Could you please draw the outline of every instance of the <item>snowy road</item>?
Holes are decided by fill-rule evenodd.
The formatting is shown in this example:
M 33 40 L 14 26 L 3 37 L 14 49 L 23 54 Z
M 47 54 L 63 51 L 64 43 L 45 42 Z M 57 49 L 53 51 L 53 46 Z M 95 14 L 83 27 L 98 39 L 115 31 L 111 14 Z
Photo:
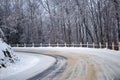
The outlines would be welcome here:
M 29 79 L 30 80 L 63 80 L 120 80 L 120 51 L 115 51 L 103 49 L 98 49 L 80 48 L 23 48 L 15 48 L 16 51 L 22 51 L 33 52 L 45 54 L 53 56 L 58 60 L 56 64 L 55 64 L 47 70 L 44 71 L 46 72 L 43 72 L 34 77 Z M 41 76 L 42 75 L 44 76 Z

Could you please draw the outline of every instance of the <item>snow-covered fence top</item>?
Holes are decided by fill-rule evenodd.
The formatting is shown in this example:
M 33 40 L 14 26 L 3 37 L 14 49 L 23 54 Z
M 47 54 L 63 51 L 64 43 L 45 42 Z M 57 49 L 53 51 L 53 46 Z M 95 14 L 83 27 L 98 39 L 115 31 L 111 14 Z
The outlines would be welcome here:
M 100 41 L 99 44 L 91 43 L 93 44 L 91 44 L 87 42 L 86 44 L 81 44 L 83 43 L 77 44 L 74 43 L 70 44 L 65 43 L 63 44 L 58 44 L 60 43 L 54 44 L 49 43 L 47 44 L 41 44 L 43 43 L 37 44 L 33 44 L 35 43 L 29 44 L 24 44 L 26 43 L 22 44 L 11 44 L 12 47 L 82 47 L 95 48 L 107 48 L 115 50 L 120 50 L 120 42 L 117 44 L 116 45 L 113 41 L 112 43 L 108 45 L 107 41 L 105 44 L 102 44 Z

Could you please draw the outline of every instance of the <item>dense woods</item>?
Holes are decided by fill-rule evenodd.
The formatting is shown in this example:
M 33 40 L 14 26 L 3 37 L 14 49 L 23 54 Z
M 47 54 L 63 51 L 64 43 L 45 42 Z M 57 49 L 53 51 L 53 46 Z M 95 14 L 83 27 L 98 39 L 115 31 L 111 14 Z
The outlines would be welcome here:
M 0 0 L 0 33 L 4 32 L 4 36 L 2 35 L 7 42 L 8 43 L 12 44 L 21 43 L 28 43 L 26 44 L 33 43 L 58 43 L 65 43 L 65 42 L 70 44 L 73 43 L 79 44 L 80 42 L 85 43 L 89 42 L 90 43 L 94 42 L 98 44 L 98 42 L 100 42 L 105 45 L 105 42 L 109 42 L 110 45 L 112 43 L 110 42 L 115 42 L 116 45 L 120 40 L 120 0 Z

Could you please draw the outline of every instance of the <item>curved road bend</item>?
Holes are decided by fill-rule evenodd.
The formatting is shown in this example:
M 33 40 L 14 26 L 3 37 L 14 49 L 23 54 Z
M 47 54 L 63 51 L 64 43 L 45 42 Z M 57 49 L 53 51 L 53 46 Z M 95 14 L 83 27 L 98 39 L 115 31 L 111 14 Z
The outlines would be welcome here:
M 110 56 L 105 54 L 97 55 L 88 54 L 80 53 L 79 54 L 75 52 L 74 53 L 69 51 L 50 50 L 44 49 L 46 50 L 40 49 L 41 50 L 35 49 L 37 50 L 32 49 L 34 50 L 30 50 L 34 52 L 41 53 L 47 55 L 51 55 L 57 59 L 56 65 L 55 63 L 53 66 L 46 70 L 42 73 L 41 73 L 34 77 L 29 79 L 30 80 L 120 80 L 120 57 L 119 60 L 116 60 L 114 59 Z M 27 50 L 22 50 L 25 51 L 30 51 L 29 49 L 25 49 Z

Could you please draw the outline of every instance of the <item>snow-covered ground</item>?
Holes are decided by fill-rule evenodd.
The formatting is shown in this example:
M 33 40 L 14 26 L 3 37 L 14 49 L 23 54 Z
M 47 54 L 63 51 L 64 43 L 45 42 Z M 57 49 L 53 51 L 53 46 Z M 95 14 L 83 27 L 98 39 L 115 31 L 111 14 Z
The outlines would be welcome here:
M 53 64 L 54 64 L 55 60 L 53 57 L 41 55 L 40 54 L 30 53 L 17 52 L 15 53 L 17 57 L 18 56 L 19 61 L 18 61 L 14 64 L 9 65 L 7 68 L 4 68 L 0 69 L 0 80 L 24 80 L 33 76 L 34 76 L 43 71 L 49 67 Z
M 67 80 L 120 80 L 120 51 L 116 51 L 107 49 L 101 49 L 85 48 L 78 48 L 70 47 L 72 48 L 63 47 L 65 48 L 55 47 L 35 48 L 31 47 L 33 48 L 13 48 L 17 51 L 24 51 L 33 52 L 49 54 L 55 55 L 59 55 L 63 56 L 67 58 L 67 63 L 66 68 L 63 69 L 65 70 L 61 72 L 61 70 L 64 66 L 59 67 L 44 78 L 40 80 L 66 80 L 67 77 Z M 63 75 L 59 75 L 58 73 L 59 72 Z M 58 76 L 53 76 L 56 75 Z
M 10 64 L 12 59 L 15 63 L 16 56 L 13 54 L 13 51 L 11 47 L 12 46 L 10 46 L 7 44 L 0 38 L 0 66 L 1 68 L 3 63 L 5 68 L 6 67 L 7 67 L 8 64 L 9 66 L 9 62 Z M 10 53 L 10 54 L 9 55 L 9 53 Z
M 67 76 L 68 80 L 80 80 L 78 79 L 85 80 L 119 80 L 120 72 L 120 51 L 116 51 L 107 49 L 102 49 L 84 48 L 78 48 L 70 47 L 72 48 L 64 47 L 36 47 L 38 48 L 30 47 L 17 47 L 13 48 L 15 51 L 19 51 L 20 52 L 16 52 L 15 55 L 18 56 L 19 60 L 16 64 L 12 64 L 5 68 L 0 69 L 0 80 L 22 80 L 27 79 L 36 75 L 42 72 L 47 69 L 56 62 L 55 58 L 49 56 L 41 55 L 41 53 L 43 54 L 56 55 L 60 55 L 66 57 L 66 61 L 62 60 L 60 61 L 61 65 L 60 65 L 54 70 L 49 74 L 44 77 L 42 77 L 42 80 L 50 80 L 48 79 L 55 80 L 67 80 L 65 79 Z M 60 72 L 63 74 L 61 75 L 59 75 L 58 72 Z M 61 72 L 62 67 L 65 70 Z M 36 53 L 38 54 L 35 54 Z M 58 76 L 55 76 L 56 75 Z M 75 76 L 77 77 L 74 77 Z

